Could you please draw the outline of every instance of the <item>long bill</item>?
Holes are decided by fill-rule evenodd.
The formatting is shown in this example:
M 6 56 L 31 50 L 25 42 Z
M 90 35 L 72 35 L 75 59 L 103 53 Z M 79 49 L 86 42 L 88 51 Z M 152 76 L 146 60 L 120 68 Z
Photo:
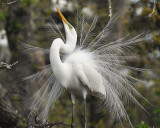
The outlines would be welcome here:
M 67 24 L 68 24 L 68 22 L 60 11 L 56 6 L 56 8 L 62 20 Z

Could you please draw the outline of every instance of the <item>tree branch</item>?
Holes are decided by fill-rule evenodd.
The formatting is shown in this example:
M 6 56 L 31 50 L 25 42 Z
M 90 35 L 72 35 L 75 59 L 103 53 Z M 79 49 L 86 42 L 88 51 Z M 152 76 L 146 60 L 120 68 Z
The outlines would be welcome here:
M 51 128 L 56 125 L 60 125 L 69 126 L 70 128 L 71 125 L 63 123 L 64 122 L 57 122 L 53 123 L 49 123 L 39 124 L 35 124 L 31 125 L 34 126 L 36 128 L 46 128 L 44 127 L 48 128 Z
M 1 116 L 0 122 L 0 126 L 9 128 L 14 127 L 16 127 L 18 123 L 18 117 L 19 119 L 18 114 L 18 110 L 14 108 L 9 97 L 6 95 L 8 92 L 0 83 L 0 118 Z
M 47 121 L 43 123 L 43 122 L 38 119 L 38 111 L 36 110 L 31 110 L 27 118 L 27 124 L 26 128 L 51 128 L 56 125 L 60 125 L 69 126 L 70 128 L 71 125 L 63 123 L 64 122 L 59 122 L 51 123 L 47 122 Z
M 151 17 L 156 11 L 155 12 L 156 8 L 156 0 L 154 0 L 154 4 L 153 8 L 152 13 L 151 13 L 147 16 Z
M 0 69 L 11 69 L 12 67 L 13 66 L 17 64 L 18 62 L 17 60 L 16 62 L 12 64 L 8 64 L 3 62 L 0 62 Z
M 4 5 L 9 5 L 14 3 L 18 1 L 19 0 L 13 0 L 15 1 L 8 2 L 8 0 L 6 0 L 4 4 L 3 2 Z
M 107 0 L 109 1 L 109 16 L 111 20 L 113 14 L 112 13 L 112 5 L 111 0 Z

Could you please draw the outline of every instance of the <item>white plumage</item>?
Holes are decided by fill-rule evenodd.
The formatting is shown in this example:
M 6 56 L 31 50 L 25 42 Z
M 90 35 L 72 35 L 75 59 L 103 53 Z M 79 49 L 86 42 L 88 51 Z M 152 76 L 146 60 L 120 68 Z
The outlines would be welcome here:
M 45 53 L 49 54 L 50 62 L 51 64 L 46 66 L 42 71 L 35 74 L 24 79 L 34 80 L 39 83 L 44 77 L 48 77 L 48 80 L 44 84 L 40 90 L 34 95 L 34 100 L 32 104 L 32 108 L 39 108 L 44 105 L 44 109 L 41 114 L 44 120 L 47 116 L 48 112 L 51 105 L 53 106 L 54 103 L 65 89 L 71 93 L 71 95 L 73 106 L 73 117 L 74 115 L 74 107 L 76 96 L 77 95 L 81 96 L 85 102 L 87 94 L 90 94 L 97 97 L 103 101 L 104 107 L 108 109 L 109 113 L 117 119 L 120 120 L 127 118 L 132 126 L 124 106 L 123 107 L 122 99 L 129 101 L 131 101 L 135 103 L 143 108 L 135 98 L 134 95 L 144 98 L 133 88 L 132 84 L 139 80 L 127 74 L 135 70 L 142 71 L 142 69 L 126 66 L 125 62 L 129 60 L 133 60 L 137 56 L 133 56 L 132 52 L 132 48 L 133 44 L 142 40 L 139 36 L 127 40 L 128 36 L 111 42 L 106 42 L 112 35 L 111 29 L 117 17 L 113 17 L 100 33 L 94 36 L 93 31 L 96 25 L 97 17 L 94 17 L 93 21 L 88 25 L 88 19 L 85 19 L 84 16 L 77 15 L 77 26 L 76 31 L 74 28 L 63 16 L 59 10 L 57 9 L 63 21 L 64 26 L 66 35 L 66 39 L 65 44 L 61 38 L 55 39 L 52 43 L 50 50 L 43 49 L 25 44 L 24 45 L 25 52 L 30 52 L 35 53 L 36 50 L 41 50 Z M 60 52 L 66 54 L 65 58 L 62 60 L 60 56 Z M 72 123 L 71 127 L 74 128 L 74 118 L 72 118 Z M 121 73 L 122 70 L 127 70 L 128 73 Z M 84 127 L 86 128 L 86 118 L 84 118 L 85 125 Z M 51 27 L 56 33 L 56 31 L 51 25 Z M 79 42 L 79 46 L 76 46 L 77 42 Z M 86 117 L 86 113 L 84 110 L 84 114 Z M 87 104 L 84 102 L 85 106 Z
M 106 95 L 105 86 L 103 85 L 103 81 L 100 73 L 98 73 L 96 69 L 97 68 L 92 54 L 83 50 L 77 50 L 74 52 L 73 52 L 67 56 L 63 63 L 61 62 L 59 54 L 59 50 L 56 50 L 60 48 L 59 44 L 60 45 L 61 44 L 65 45 L 61 39 L 59 38 L 55 40 L 54 40 L 51 47 L 50 52 L 50 59 L 52 68 L 55 75 L 58 80 L 60 81 L 64 88 L 65 88 L 71 92 L 71 94 L 79 95 L 83 97 L 84 98 L 86 98 L 87 93 L 89 92 L 94 95 L 102 99 L 104 99 Z M 96 94 L 97 92 L 97 96 Z
M 9 48 L 8 41 L 7 37 L 6 32 L 5 30 L 1 30 L 0 33 L 0 61 L 3 61 L 7 63 L 11 60 L 10 59 L 11 54 Z

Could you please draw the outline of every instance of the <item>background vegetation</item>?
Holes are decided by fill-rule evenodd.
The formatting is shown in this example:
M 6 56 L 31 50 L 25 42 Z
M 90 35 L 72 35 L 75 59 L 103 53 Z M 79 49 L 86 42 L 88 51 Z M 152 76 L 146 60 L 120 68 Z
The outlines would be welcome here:
M 28 113 L 29 106 L 27 104 L 27 100 L 40 86 L 22 80 L 22 78 L 32 74 L 42 69 L 41 67 L 49 62 L 43 59 L 44 57 L 39 50 L 38 54 L 33 57 L 24 55 L 19 48 L 19 40 L 22 40 L 26 42 L 40 47 L 49 48 L 52 41 L 50 37 L 48 40 L 48 34 L 43 27 L 47 24 L 50 19 L 50 16 L 54 18 L 59 25 L 63 25 L 55 9 L 56 5 L 59 7 L 67 19 L 71 22 L 73 15 L 72 15 L 76 8 L 83 11 L 87 15 L 91 17 L 96 14 L 99 16 L 96 28 L 97 29 L 97 33 L 101 31 L 103 27 L 109 21 L 108 10 L 108 1 L 106 0 L 53 0 L 54 1 L 46 0 L 42 1 L 38 0 L 18 0 L 11 4 L 3 4 L 7 1 L 2 0 L 0 4 L 0 30 L 4 29 L 6 30 L 10 48 L 12 55 L 10 63 L 17 61 L 20 62 L 10 70 L 0 70 L 0 100 L 3 107 L 0 107 L 0 127 L 8 128 L 17 127 L 26 127 L 26 117 Z M 149 115 L 140 108 L 131 104 L 127 111 L 132 122 L 135 128 L 160 128 L 160 49 L 160 4 L 159 0 L 156 0 L 155 5 L 153 0 L 112 0 L 112 4 L 113 14 L 117 13 L 119 18 L 115 27 L 117 31 L 113 37 L 118 38 L 130 33 L 134 35 L 144 32 L 147 35 L 148 41 L 141 43 L 137 45 L 138 50 L 136 51 L 140 56 L 140 61 L 130 64 L 130 65 L 142 68 L 150 68 L 154 70 L 147 70 L 144 72 L 135 74 L 135 77 L 144 80 L 136 88 L 152 105 L 145 102 L 141 99 L 138 100 L 142 105 L 148 111 Z M 94 97 L 88 97 L 87 103 L 88 128 L 120 128 L 120 123 L 115 121 L 109 117 L 102 118 L 101 116 L 96 114 L 95 104 L 96 100 Z M 67 123 L 71 123 L 71 102 L 69 93 L 65 93 L 56 103 L 48 118 L 50 122 L 61 121 Z M 79 98 L 76 104 L 76 111 L 75 124 L 77 128 L 82 127 L 83 111 L 83 102 Z M 127 121 L 122 121 L 125 128 L 129 127 Z M 2 112 L 6 109 L 6 113 Z

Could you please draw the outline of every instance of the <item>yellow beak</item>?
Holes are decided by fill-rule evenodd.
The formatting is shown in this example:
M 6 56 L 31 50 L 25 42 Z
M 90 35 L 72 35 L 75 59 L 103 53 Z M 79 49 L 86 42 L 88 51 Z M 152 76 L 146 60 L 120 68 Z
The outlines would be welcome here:
M 56 8 L 62 20 L 67 24 L 68 23 L 64 16 L 63 15 L 57 7 Z

